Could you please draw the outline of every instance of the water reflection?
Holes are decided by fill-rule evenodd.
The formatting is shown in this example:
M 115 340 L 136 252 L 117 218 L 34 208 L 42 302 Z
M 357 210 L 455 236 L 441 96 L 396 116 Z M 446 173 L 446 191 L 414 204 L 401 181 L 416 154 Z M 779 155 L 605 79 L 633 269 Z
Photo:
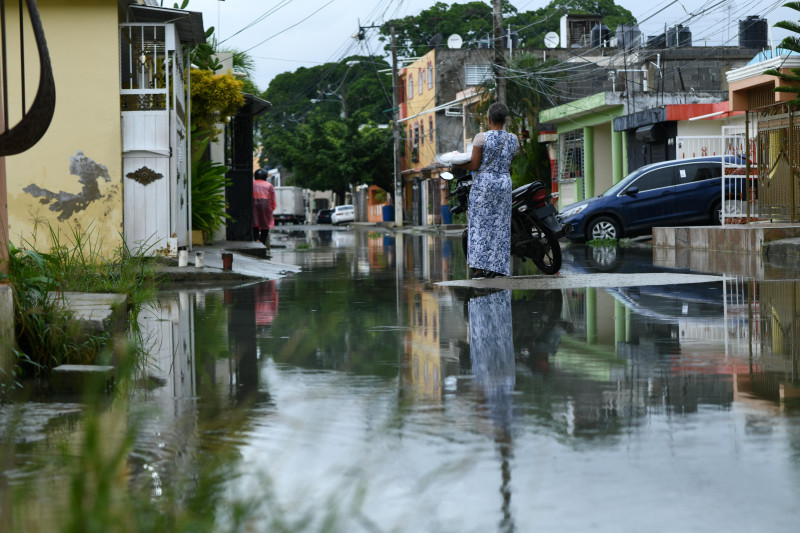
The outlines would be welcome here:
M 474 292 L 442 289 L 433 282 L 467 275 L 459 240 L 428 235 L 388 235 L 383 232 L 304 231 L 285 235 L 274 259 L 303 265 L 303 272 L 289 278 L 233 288 L 182 290 L 167 294 L 141 317 L 140 328 L 153 343 L 151 356 L 125 406 L 107 417 L 109 436 L 125 425 L 136 434 L 125 472 L 127 486 L 161 503 L 171 489 L 210 520 L 225 523 L 224 512 L 236 501 L 254 501 L 248 521 L 253 530 L 271 530 L 278 523 L 313 530 L 329 517 L 332 531 L 650 530 L 655 522 L 683 532 L 713 529 L 754 530 L 765 522 L 791 528 L 800 487 L 800 418 L 797 411 L 798 367 L 797 283 L 729 278 L 717 283 L 665 287 L 574 288 L 569 290 Z M 51 424 L 68 435 L 32 440 L 20 462 L 51 455 L 60 442 L 80 440 L 75 424 Z M 11 477 L 18 465 L 4 466 L 4 476 L 23 487 L 44 466 L 27 466 L 28 479 Z M 35 430 L 47 435 L 47 422 Z
M 470 352 L 471 370 L 474 375 L 477 388 L 488 409 L 488 417 L 492 423 L 494 437 L 501 460 L 501 471 L 502 519 L 499 530 L 503 532 L 511 532 L 515 530 L 514 520 L 511 505 L 511 463 L 513 459 L 512 436 L 513 402 L 512 396 L 515 386 L 516 373 L 511 315 L 511 290 L 506 290 L 480 296 L 473 296 L 468 303 L 469 310 Z

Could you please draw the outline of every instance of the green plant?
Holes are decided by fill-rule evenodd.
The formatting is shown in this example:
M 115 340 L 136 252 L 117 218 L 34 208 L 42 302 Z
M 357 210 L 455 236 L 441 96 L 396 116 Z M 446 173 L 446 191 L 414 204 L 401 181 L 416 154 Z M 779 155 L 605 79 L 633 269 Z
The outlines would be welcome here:
M 153 259 L 144 253 L 134 254 L 123 244 L 110 259 L 101 256 L 99 242 L 91 227 L 84 230 L 71 229 L 71 234 L 65 236 L 49 227 L 50 245 L 48 252 L 38 251 L 34 233 L 34 242 L 24 241 L 24 247 L 9 246 L 9 273 L 6 277 L 10 283 L 14 297 L 15 331 L 17 342 L 14 352 L 22 375 L 38 374 L 64 363 L 92 363 L 98 360 L 111 339 L 111 332 L 88 330 L 82 322 L 74 319 L 72 313 L 63 306 L 60 296 L 67 291 L 124 293 L 128 295 L 128 319 L 134 321 L 142 303 L 154 295 L 156 286 Z
M 618 243 L 617 239 L 604 238 L 606 239 L 593 239 L 586 242 L 586 245 L 593 247 L 605 247 L 609 246 L 616 247 Z
M 228 118 L 234 115 L 245 102 L 242 92 L 243 83 L 230 74 L 216 74 L 210 70 L 191 69 L 191 98 L 192 110 L 191 114 L 192 122 L 200 131 L 204 130 L 210 132 L 211 140 L 215 140 L 220 131 L 219 124 L 224 124 Z
M 226 220 L 233 220 L 226 211 L 227 207 L 225 195 L 225 187 L 230 186 L 231 182 L 227 177 L 228 167 L 220 163 L 203 159 L 212 134 L 209 130 L 198 130 L 193 130 L 191 167 L 192 177 L 192 229 L 203 231 L 206 235 L 210 235 L 215 231 L 223 226 Z
M 784 82 L 788 82 L 788 84 L 775 87 L 772 91 L 777 92 L 795 93 L 796 97 L 790 101 L 791 104 L 800 105 L 800 68 L 791 68 L 788 73 L 778 69 L 771 69 L 764 72 L 765 75 L 772 75 L 777 77 Z M 791 52 L 800 53 L 800 37 L 795 35 L 791 35 L 784 38 L 780 44 L 779 47 Z M 779 21 L 773 26 L 800 34 L 800 23 L 791 21 Z M 784 6 L 800 12 L 800 2 L 787 2 Z

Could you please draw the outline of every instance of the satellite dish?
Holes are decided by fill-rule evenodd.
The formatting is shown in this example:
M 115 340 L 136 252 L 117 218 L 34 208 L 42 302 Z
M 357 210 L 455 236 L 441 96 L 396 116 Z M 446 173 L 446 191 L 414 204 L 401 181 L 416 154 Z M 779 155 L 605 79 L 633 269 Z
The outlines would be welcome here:
M 462 37 L 457 34 L 451 34 L 447 40 L 447 44 L 448 48 L 453 49 L 460 49 L 463 43 Z
M 438 47 L 441 43 L 443 39 L 442 35 L 437 33 L 431 40 L 430 45 L 434 47 Z
M 547 48 L 556 48 L 559 44 L 560 40 L 559 35 L 555 32 L 551 31 L 546 34 L 544 38 L 544 43 Z

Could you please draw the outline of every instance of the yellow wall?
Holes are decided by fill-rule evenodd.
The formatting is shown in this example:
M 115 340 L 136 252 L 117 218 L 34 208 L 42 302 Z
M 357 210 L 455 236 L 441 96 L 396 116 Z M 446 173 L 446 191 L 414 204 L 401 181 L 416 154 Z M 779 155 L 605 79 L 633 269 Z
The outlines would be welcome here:
M 405 122 L 406 132 L 409 139 L 413 139 L 414 127 L 421 124 L 424 131 L 424 141 L 420 138 L 419 149 L 419 162 L 412 162 L 408 159 L 409 168 L 422 168 L 434 162 L 435 151 L 435 131 L 436 125 L 435 112 L 425 113 L 426 110 L 433 109 L 436 105 L 435 51 L 430 51 L 419 59 L 405 68 L 403 78 L 405 82 L 403 88 L 407 112 L 406 116 L 410 117 L 419 113 L 424 113 L 419 116 Z M 413 96 L 409 99 L 409 78 L 412 74 L 414 79 Z M 420 93 L 420 72 L 424 72 L 425 77 L 422 84 L 422 89 Z M 427 87 L 429 75 L 433 77 L 433 82 L 431 88 Z M 431 118 L 433 129 L 433 135 L 431 131 Z M 432 68 L 428 70 L 429 62 Z
M 27 152 L 7 158 L 10 241 L 19 247 L 27 241 L 44 251 L 50 246 L 48 224 L 58 228 L 62 235 L 72 235 L 72 227 L 81 232 L 91 228 L 103 255 L 108 256 L 120 245 L 123 219 L 122 198 L 118 31 L 118 8 L 115 0 L 38 0 L 38 4 L 53 66 L 56 89 L 56 109 L 50 128 L 42 139 Z M 29 106 L 38 84 L 38 60 L 32 34 L 25 36 L 26 62 L 26 100 Z M 51 192 L 61 198 L 72 198 L 73 202 L 57 202 L 22 190 L 32 185 Z M 85 155 L 81 165 L 85 183 L 79 182 L 80 176 L 71 174 L 71 165 L 80 151 Z M 20 106 L 20 84 L 9 82 L 11 105 Z M 19 37 L 12 35 L 16 28 L 12 22 L 9 55 L 18 58 Z M 10 21 L 18 21 L 14 2 L 7 3 Z M 85 202 L 95 184 L 98 190 L 97 199 Z M 19 78 L 19 66 L 10 70 L 10 79 Z M 39 225 L 34 242 L 34 226 Z
M 613 186 L 612 163 L 611 130 L 613 127 L 613 120 L 610 127 L 608 123 L 599 125 L 594 127 L 594 170 L 595 174 L 594 185 L 594 195 L 598 195 Z

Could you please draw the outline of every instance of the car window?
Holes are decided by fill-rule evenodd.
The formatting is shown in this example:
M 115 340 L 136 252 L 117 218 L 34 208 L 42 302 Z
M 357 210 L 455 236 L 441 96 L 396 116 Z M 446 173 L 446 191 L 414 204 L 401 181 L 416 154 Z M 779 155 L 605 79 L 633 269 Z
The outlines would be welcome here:
M 674 167 L 669 166 L 655 169 L 643 175 L 633 182 L 632 186 L 638 187 L 640 192 L 671 186 L 673 185 Z
M 701 163 L 693 163 L 681 165 L 677 167 L 677 180 L 678 184 L 682 184 L 707 180 L 708 179 L 716 178 L 721 176 L 721 163 L 703 162 Z

